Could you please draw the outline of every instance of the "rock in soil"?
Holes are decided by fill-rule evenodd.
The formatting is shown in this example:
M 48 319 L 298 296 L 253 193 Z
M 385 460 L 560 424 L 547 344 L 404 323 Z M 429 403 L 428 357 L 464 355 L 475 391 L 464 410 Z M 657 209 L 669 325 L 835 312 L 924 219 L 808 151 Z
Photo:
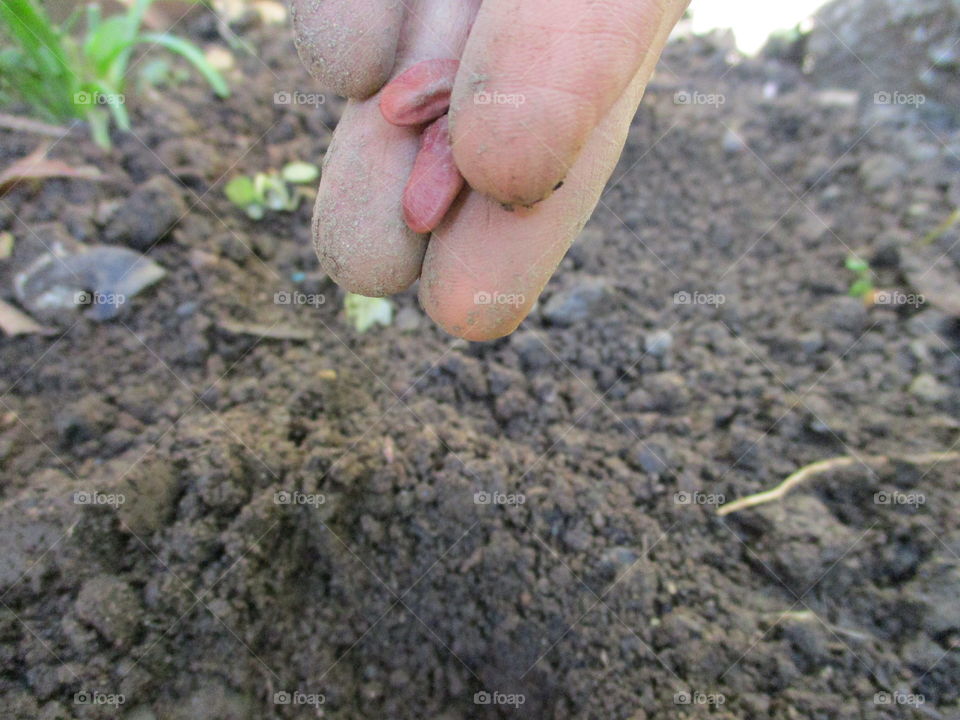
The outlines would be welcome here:
M 100 575 L 87 580 L 81 588 L 75 606 L 76 613 L 79 618 L 93 627 L 107 640 L 119 647 L 126 647 L 131 643 L 139 625 L 142 609 L 134 591 L 129 585 L 118 578 L 104 575 Z
M 565 326 L 584 321 L 596 314 L 611 310 L 609 304 L 613 296 L 614 290 L 606 278 L 581 278 L 573 286 L 557 292 L 548 300 L 543 309 L 543 316 L 554 324 Z
M 184 199 L 181 187 L 166 175 L 157 175 L 135 189 L 131 195 L 121 204 L 110 218 L 104 230 L 104 236 L 108 241 L 124 243 L 132 248 L 141 252 L 147 252 L 158 242 L 164 239 L 173 230 L 177 223 L 187 212 L 188 207 Z

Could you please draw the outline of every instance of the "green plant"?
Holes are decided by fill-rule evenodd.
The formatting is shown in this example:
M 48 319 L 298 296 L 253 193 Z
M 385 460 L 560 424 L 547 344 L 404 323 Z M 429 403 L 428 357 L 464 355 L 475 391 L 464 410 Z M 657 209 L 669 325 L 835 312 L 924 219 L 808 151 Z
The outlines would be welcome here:
M 871 300 L 874 290 L 873 273 L 868 262 L 854 255 L 851 255 L 846 258 L 845 265 L 846 269 L 854 274 L 854 278 L 848 290 L 848 295 L 868 301 Z
M 136 85 L 138 93 L 142 94 L 149 88 L 161 89 L 175 87 L 189 80 L 189 72 L 181 68 L 175 68 L 164 58 L 156 58 L 144 62 L 138 71 Z
M 71 37 L 70 32 L 81 14 L 77 11 L 61 26 L 55 26 L 36 0 L 0 0 L 0 26 L 14 43 L 0 51 L 0 97 L 7 95 L 19 97 L 48 119 L 62 121 L 78 118 L 88 121 L 94 140 L 102 147 L 110 148 L 109 129 L 111 117 L 121 130 L 130 130 L 130 121 L 125 106 L 124 92 L 130 57 L 135 46 L 145 44 L 161 47 L 184 58 L 194 66 L 220 97 L 229 96 L 229 90 L 223 77 L 210 65 L 196 46 L 169 33 L 142 32 L 141 27 L 144 14 L 153 0 L 135 0 L 126 12 L 102 19 L 99 5 L 86 5 L 84 31 L 81 37 Z
M 393 322 L 393 304 L 385 298 L 372 298 L 348 292 L 344 302 L 344 310 L 347 318 L 358 332 L 363 333 L 376 324 L 388 326 Z
M 243 175 L 235 177 L 228 182 L 224 189 L 227 198 L 235 205 L 245 210 L 248 216 L 255 220 L 261 219 L 267 210 L 291 212 L 296 209 L 304 195 L 310 194 L 308 189 L 301 187 L 291 187 L 291 185 L 302 185 L 312 183 L 319 177 L 319 169 L 316 165 L 300 161 L 288 163 L 278 172 L 274 170 L 252 176 Z

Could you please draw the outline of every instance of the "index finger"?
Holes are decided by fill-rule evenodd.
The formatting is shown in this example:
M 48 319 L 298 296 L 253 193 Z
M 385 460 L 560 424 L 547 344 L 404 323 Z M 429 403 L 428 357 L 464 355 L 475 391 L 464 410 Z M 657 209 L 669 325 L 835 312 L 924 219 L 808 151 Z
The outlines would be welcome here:
M 398 0 L 291 0 L 291 11 L 297 49 L 303 63 L 324 86 L 341 95 L 352 98 L 365 98 L 377 91 L 387 80 L 394 66 L 404 13 L 404 4 Z

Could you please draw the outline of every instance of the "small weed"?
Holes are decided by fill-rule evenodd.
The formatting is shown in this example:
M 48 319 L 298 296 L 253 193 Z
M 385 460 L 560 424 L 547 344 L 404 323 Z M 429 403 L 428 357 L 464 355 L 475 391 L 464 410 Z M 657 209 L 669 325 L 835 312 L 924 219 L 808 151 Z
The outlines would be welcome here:
M 351 293 L 347 293 L 344 303 L 344 310 L 348 320 L 359 333 L 365 332 L 376 324 L 387 326 L 391 325 L 393 320 L 393 304 L 385 298 L 373 298 Z
M 313 183 L 319 175 L 319 168 L 315 165 L 304 162 L 291 162 L 278 172 L 274 170 L 252 176 L 241 175 L 230 180 L 223 190 L 230 202 L 241 208 L 254 220 L 261 220 L 267 210 L 291 212 L 297 208 L 302 198 L 310 194 L 307 188 L 293 186 Z
M 125 13 L 103 18 L 98 4 L 87 4 L 84 15 L 84 31 L 81 37 L 72 37 L 69 33 L 81 15 L 79 7 L 61 27 L 54 25 L 41 6 L 34 0 L 0 0 L 0 30 L 13 41 L 0 52 L 0 98 L 19 97 L 47 119 L 59 122 L 77 118 L 87 121 L 94 141 L 103 148 L 110 148 L 109 128 L 111 119 L 122 130 L 130 130 L 130 120 L 126 110 L 124 93 L 131 54 L 135 46 L 144 44 L 165 49 L 186 59 L 207 81 L 219 97 L 230 95 L 225 80 L 208 62 L 196 46 L 170 33 L 142 32 L 141 27 L 144 14 L 153 0 L 136 0 Z
M 854 274 L 854 278 L 848 290 L 848 295 L 864 300 L 864 302 L 869 302 L 872 298 L 875 288 L 873 280 L 873 273 L 868 262 L 854 255 L 850 255 L 845 262 L 845 266 L 847 270 Z

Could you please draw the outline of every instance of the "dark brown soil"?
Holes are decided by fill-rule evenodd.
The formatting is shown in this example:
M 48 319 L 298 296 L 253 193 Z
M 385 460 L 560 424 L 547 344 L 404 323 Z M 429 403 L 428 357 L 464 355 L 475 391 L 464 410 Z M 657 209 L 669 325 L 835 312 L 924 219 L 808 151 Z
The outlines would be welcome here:
M 309 205 L 253 223 L 224 199 L 221 186 L 231 175 L 322 157 L 341 105 L 276 105 L 274 92 L 313 92 L 286 33 L 248 34 L 260 57 L 237 55 L 244 75 L 227 102 L 215 102 L 200 84 L 188 84 L 134 107 L 134 131 L 105 156 L 77 128 L 52 156 L 102 168 L 115 184 L 60 180 L 16 188 L 0 202 L 0 229 L 13 231 L 21 253 L 37 241 L 30 228 L 54 221 L 81 242 L 125 242 L 145 251 L 169 273 L 110 322 L 64 317 L 57 336 L 2 339 L 0 403 L 0 707 L 8 718 L 567 718 L 955 718 L 960 716 L 960 509 L 956 462 L 828 472 L 773 504 L 719 518 L 714 505 L 774 486 L 798 467 L 831 457 L 950 451 L 958 439 L 960 340 L 955 321 L 933 305 L 867 308 L 847 295 L 850 250 L 871 260 L 883 287 L 911 291 L 906 268 L 922 250 L 955 274 L 957 231 L 917 244 L 958 205 L 958 133 L 899 113 L 878 119 L 813 88 L 795 66 L 764 58 L 730 66 L 725 48 L 711 40 L 681 41 L 669 47 L 601 206 L 522 330 L 501 342 L 473 345 L 446 337 L 420 313 L 412 290 L 399 297 L 395 325 L 358 336 L 342 318 L 342 293 L 318 272 L 309 237 Z M 105 232 L 110 206 L 152 196 L 133 187 L 169 174 L 189 210 L 164 240 L 143 248 L 130 206 L 123 232 Z M 0 168 L 33 149 L 37 138 L 3 131 Z M 320 306 L 276 304 L 275 292 L 324 294 Z M 726 96 L 720 106 L 675 102 L 683 91 Z M 877 157 L 894 158 L 899 172 L 885 175 Z M 84 504 L 78 491 L 115 504 Z M 586 320 L 575 319 L 581 302 L 592 303 Z

